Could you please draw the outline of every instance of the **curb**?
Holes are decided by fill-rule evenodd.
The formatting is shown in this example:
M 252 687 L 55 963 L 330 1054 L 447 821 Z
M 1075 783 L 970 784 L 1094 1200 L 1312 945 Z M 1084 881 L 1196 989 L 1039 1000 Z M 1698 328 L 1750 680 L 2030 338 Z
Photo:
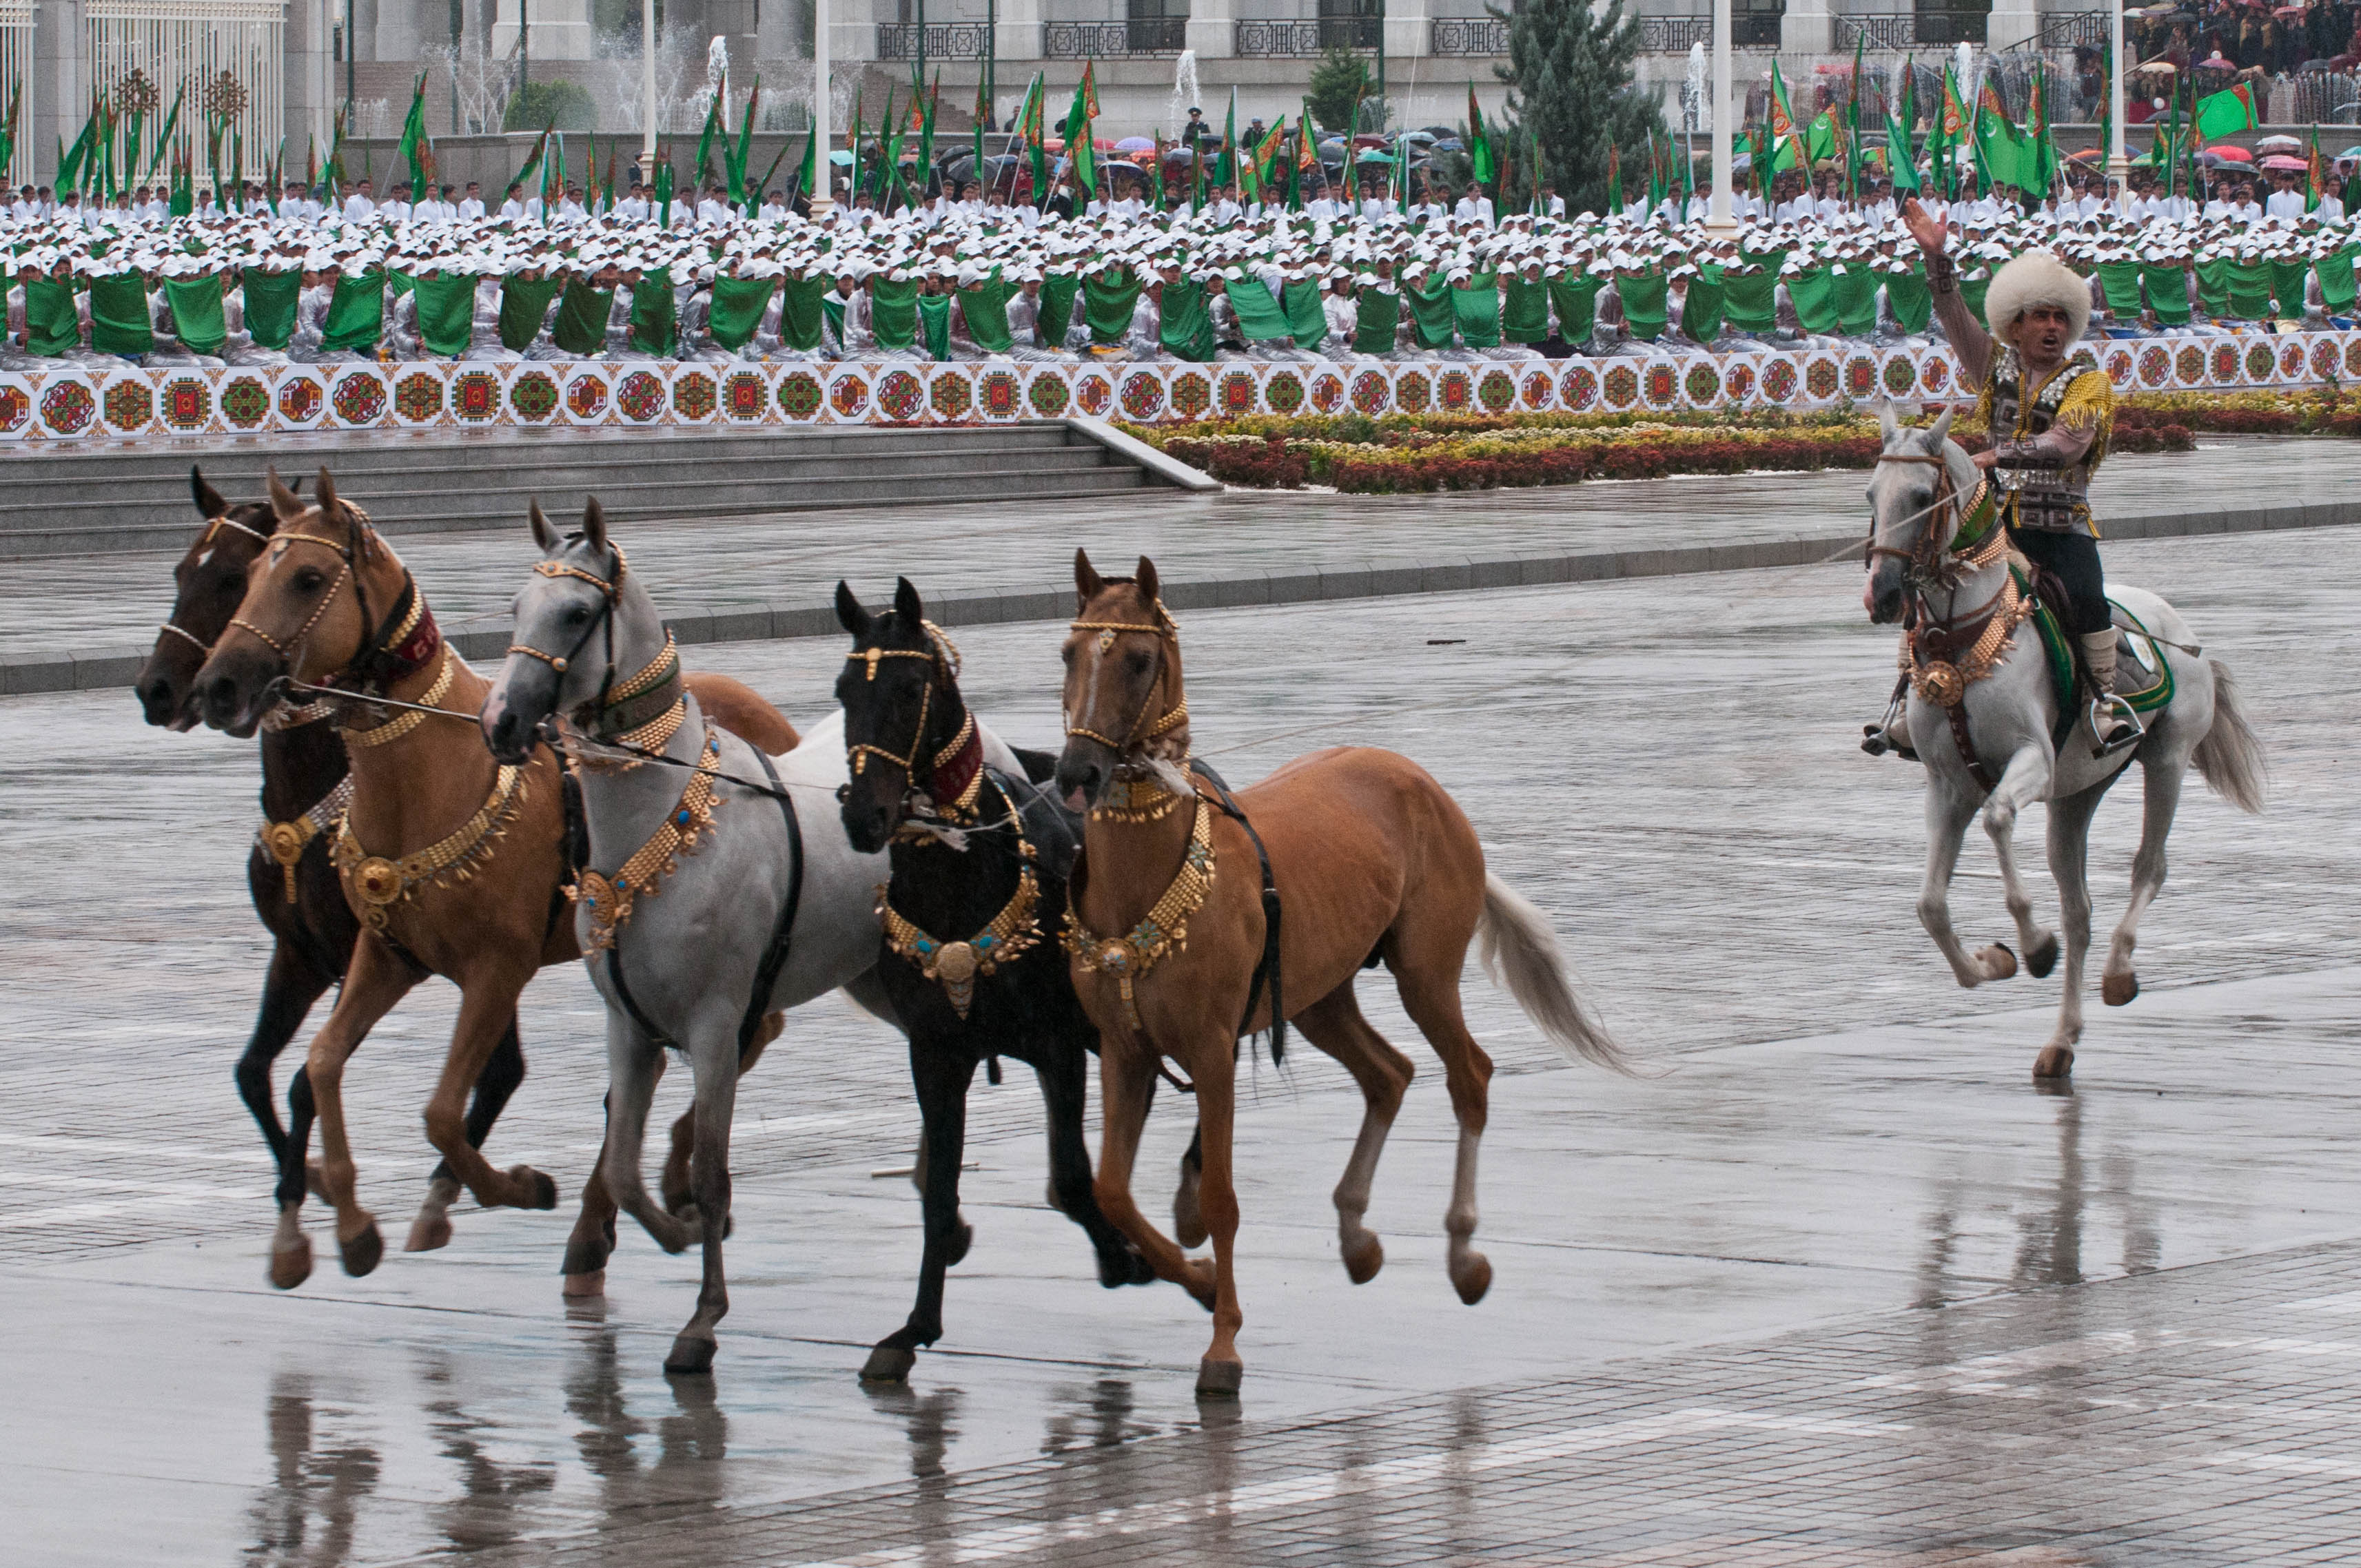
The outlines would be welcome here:
M 1857 557 L 1864 541 L 1850 533 L 1560 554 L 1534 554 L 1401 566 L 1315 569 L 1165 583 L 1163 599 L 1175 610 L 1280 605 L 1808 565 Z M 2104 525 L 2108 541 L 2125 541 L 2361 524 L 2361 499 L 2260 508 L 2235 514 L 2217 510 L 2112 519 Z M 677 614 L 671 621 L 680 645 L 840 635 L 832 601 L 816 601 Z M 0 697 L 129 686 L 148 651 L 111 649 L 0 661 Z M 1072 609 L 1071 587 L 1041 590 L 1012 589 L 929 600 L 935 620 L 946 627 L 1065 620 Z M 510 637 L 506 629 L 455 633 L 450 641 L 470 661 L 489 661 L 503 655 Z

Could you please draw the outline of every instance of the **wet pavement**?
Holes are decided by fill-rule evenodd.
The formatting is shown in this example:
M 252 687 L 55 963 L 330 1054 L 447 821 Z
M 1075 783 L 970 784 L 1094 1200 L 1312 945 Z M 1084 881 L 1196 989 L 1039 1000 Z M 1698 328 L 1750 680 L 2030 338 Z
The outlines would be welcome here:
M 627 1229 L 601 1308 L 566 1310 L 555 1274 L 568 1216 L 459 1212 L 450 1249 L 269 1292 L 268 1167 L 227 1074 L 249 1022 L 262 948 L 238 873 L 252 812 L 249 748 L 144 729 L 125 693 L 0 704 L 15 887 L 1 907 L 0 1104 L 1 1516 L 26 1563 L 2236 1563 L 2326 1561 L 2360 1552 L 2361 1186 L 2351 1152 L 2361 1026 L 2346 696 L 2324 676 L 2354 660 L 2361 537 L 2324 531 L 2112 545 L 2114 575 L 2167 594 L 2241 679 L 2275 767 L 2270 814 L 2249 819 L 2192 785 L 2166 893 L 2142 927 L 2140 1001 L 2093 1014 L 2071 1095 L 2037 1094 L 2027 1077 L 2056 991 L 2031 980 L 1961 993 L 1912 917 L 1921 840 L 1916 772 L 1850 747 L 1890 681 L 1892 635 L 1860 624 L 1857 568 L 1836 567 L 1184 617 L 1197 744 L 1238 781 L 1333 740 L 1391 744 L 1425 762 L 1468 808 L 1499 872 L 1553 915 L 1587 995 L 1653 1072 L 1632 1081 L 1565 1067 L 1471 970 L 1470 1025 L 1499 1061 L 1481 1192 L 1492 1295 L 1461 1308 L 1441 1270 L 1452 1135 L 1437 1069 L 1380 984 L 1363 987 L 1373 1021 L 1421 1065 L 1370 1211 L 1389 1266 L 1356 1289 L 1337 1265 L 1329 1199 L 1358 1113 L 1345 1075 L 1315 1052 L 1255 1069 L 1240 1115 L 1245 1398 L 1201 1408 L 1189 1392 L 1207 1321 L 1171 1287 L 1102 1292 L 1080 1233 L 1043 1206 L 1039 1101 L 1019 1073 L 972 1096 L 966 1206 L 976 1246 L 950 1280 L 948 1336 L 901 1391 L 864 1392 L 852 1373 L 909 1304 L 918 1225 L 904 1165 L 917 1127 L 895 1038 L 832 1000 L 802 1011 L 741 1092 L 731 1310 L 712 1379 L 667 1382 L 659 1363 L 694 1293 L 694 1268 Z M 545 972 L 526 996 L 527 1080 L 490 1151 L 552 1169 L 570 1199 L 588 1166 L 603 1077 L 597 1001 L 570 969 Z M 451 992 L 430 988 L 380 1025 L 346 1078 L 366 1200 L 398 1223 L 432 1164 L 416 1120 L 450 1023 Z M 963 630 L 970 697 L 1020 743 L 1055 738 L 1055 627 Z M 801 716 L 820 703 L 841 651 L 818 641 L 699 649 Z M 2101 813 L 2092 870 L 2102 925 L 2119 913 L 2137 808 L 2126 794 Z M 1976 941 L 2004 932 L 1989 851 L 1971 842 L 1953 904 Z M 1159 1213 L 1186 1121 L 1169 1102 L 1150 1126 L 1140 1190 Z M 653 576 L 671 565 L 653 531 L 623 538 Z

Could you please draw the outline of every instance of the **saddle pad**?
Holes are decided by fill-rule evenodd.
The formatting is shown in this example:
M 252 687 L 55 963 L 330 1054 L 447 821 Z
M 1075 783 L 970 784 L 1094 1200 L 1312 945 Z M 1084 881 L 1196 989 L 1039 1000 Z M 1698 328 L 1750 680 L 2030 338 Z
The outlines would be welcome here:
M 2117 685 L 2125 688 L 2117 693 L 2136 713 L 2147 714 L 2167 706 L 2173 696 L 2174 683 L 2169 664 L 2144 634 L 2146 629 L 2133 613 L 2111 598 L 2109 602 L 2113 622 L 2118 630 Z M 2079 717 L 2081 705 L 2074 699 L 2081 664 L 2080 652 L 2048 604 L 2037 600 L 2033 621 L 2040 636 L 2061 716 L 2061 733 Z M 2017 576 L 2020 591 L 2031 591 L 2022 573 Z

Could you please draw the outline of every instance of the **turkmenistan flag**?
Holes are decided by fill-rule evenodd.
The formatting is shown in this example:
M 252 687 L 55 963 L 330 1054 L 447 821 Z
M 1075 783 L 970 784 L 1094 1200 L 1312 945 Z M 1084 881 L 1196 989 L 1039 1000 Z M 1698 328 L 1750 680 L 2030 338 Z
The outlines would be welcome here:
M 1486 129 L 1477 94 L 1471 80 L 1468 85 L 1468 125 L 1470 138 L 1468 150 L 1473 179 L 1480 186 L 1493 183 L 1496 172 L 1490 140 Z
M 1092 121 L 1095 102 L 1090 62 L 1086 62 L 1083 79 L 1077 86 L 1066 124 L 1066 146 L 1074 176 L 1086 199 L 1095 197 L 1097 181 Z
M 2241 83 L 2227 90 L 2212 94 L 2197 102 L 2194 112 L 2194 128 L 2201 143 L 2256 128 L 2259 122 L 2249 84 Z

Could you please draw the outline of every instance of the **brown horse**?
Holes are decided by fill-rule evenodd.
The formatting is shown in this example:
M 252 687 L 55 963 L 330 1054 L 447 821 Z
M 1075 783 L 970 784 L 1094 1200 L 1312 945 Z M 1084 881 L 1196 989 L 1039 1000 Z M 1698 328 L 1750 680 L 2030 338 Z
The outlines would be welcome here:
M 1387 751 L 1344 747 L 1303 756 L 1234 797 L 1203 768 L 1188 771 L 1189 725 L 1177 627 L 1160 602 L 1154 564 L 1141 557 L 1136 578 L 1104 579 L 1076 553 L 1079 613 L 1063 647 L 1066 742 L 1057 784 L 1088 812 L 1065 938 L 1081 1001 L 1102 1032 L 1103 1144 L 1094 1189 L 1101 1208 L 1167 1278 L 1184 1285 L 1214 1312 L 1214 1332 L 1196 1383 L 1200 1396 L 1235 1395 L 1244 1371 L 1235 1340 L 1243 1321 L 1232 1260 L 1239 1213 L 1232 1173 L 1236 1039 L 1268 1027 L 1276 1058 L 1289 1021 L 1351 1072 L 1366 1098 L 1361 1133 L 1334 1197 L 1345 1269 L 1359 1284 L 1383 1265 L 1382 1245 L 1363 1224 L 1375 1167 L 1414 1069 L 1364 1017 L 1353 993 L 1357 972 L 1383 961 L 1411 1017 L 1443 1058 L 1459 1135 L 1453 1197 L 1445 1217 L 1451 1279 L 1464 1302 L 1477 1302 L 1490 1284 L 1490 1264 L 1473 1248 L 1477 1148 L 1487 1121 L 1490 1060 L 1465 1027 L 1459 989 L 1466 953 L 1475 938 L 1520 1005 L 1568 1056 L 1622 1069 L 1625 1058 L 1573 995 L 1545 917 L 1488 872 L 1476 833 L 1454 800 L 1417 764 Z M 1211 1266 L 1190 1258 L 1141 1215 L 1130 1193 L 1130 1175 L 1161 1059 L 1180 1064 L 1196 1088 L 1203 1153 L 1196 1205 L 1214 1246 Z
M 275 532 L 251 568 L 242 605 L 195 679 L 206 723 L 238 737 L 252 734 L 291 682 L 348 695 L 340 720 L 352 764 L 353 795 L 331 849 L 347 897 L 363 924 L 335 1007 L 310 1047 L 306 1065 L 322 1127 L 322 1182 L 337 1212 L 336 1234 L 345 1269 L 357 1277 L 374 1269 L 384 1249 L 374 1217 L 360 1206 L 341 1099 L 342 1068 L 379 1018 L 429 973 L 455 981 L 463 999 L 443 1072 L 424 1113 L 428 1137 L 480 1204 L 552 1209 L 558 1200 L 554 1181 L 525 1165 L 497 1171 L 467 1138 L 463 1105 L 536 969 L 579 956 L 566 884 L 570 881 L 558 764 L 544 747 L 521 766 L 501 766 L 486 751 L 474 720 L 489 687 L 442 639 L 414 578 L 367 521 L 339 500 L 324 466 L 310 507 L 270 475 Z M 567 1252 L 568 1293 L 596 1293 L 611 1241 L 615 1207 L 594 1167 Z M 796 739 L 782 716 L 736 682 L 700 676 L 690 684 L 734 731 L 788 750 Z M 300 1196 L 282 1206 L 270 1271 L 274 1285 L 291 1288 L 310 1275 L 312 1247 L 300 1224 Z M 408 1244 L 413 1251 L 445 1245 L 454 1186 L 433 1185 Z M 446 712 L 464 724 L 371 703 L 379 697 Z

